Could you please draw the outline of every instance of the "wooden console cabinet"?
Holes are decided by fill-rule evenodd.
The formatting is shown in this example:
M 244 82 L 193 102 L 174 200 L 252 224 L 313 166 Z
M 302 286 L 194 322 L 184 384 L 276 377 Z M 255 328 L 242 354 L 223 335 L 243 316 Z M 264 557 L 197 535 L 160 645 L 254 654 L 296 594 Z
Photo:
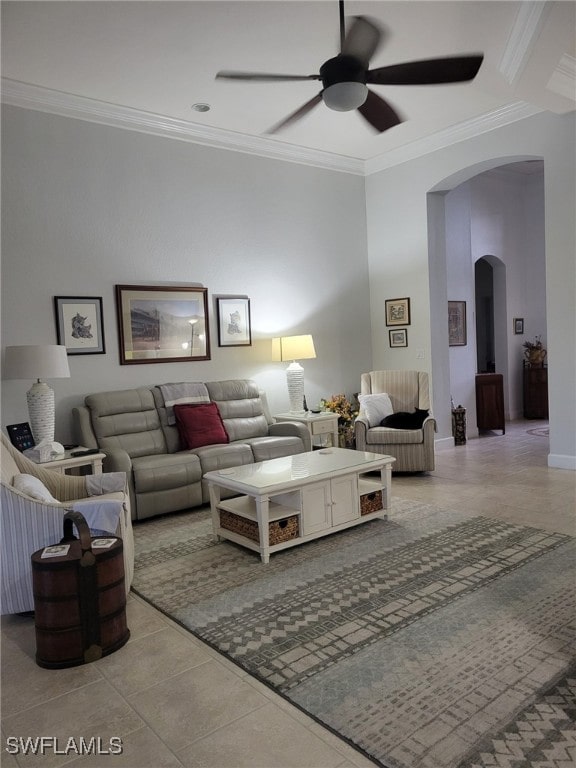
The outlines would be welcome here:
M 548 397 L 547 368 L 543 367 L 533 367 L 525 366 L 523 372 L 523 413 L 525 418 L 530 419 L 548 419 L 549 414 L 548 409 Z
M 502 374 L 490 373 L 476 375 L 476 400 L 477 426 L 479 430 L 489 430 L 500 429 L 505 434 L 504 402 L 503 391 L 503 378 Z

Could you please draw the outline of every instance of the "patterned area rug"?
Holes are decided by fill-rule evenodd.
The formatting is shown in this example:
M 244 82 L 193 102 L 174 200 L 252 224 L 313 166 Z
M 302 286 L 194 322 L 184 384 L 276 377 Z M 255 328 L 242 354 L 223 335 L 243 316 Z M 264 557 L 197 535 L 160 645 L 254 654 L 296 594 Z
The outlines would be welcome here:
M 137 556 L 134 589 L 138 594 L 360 750 L 377 764 L 389 768 L 482 768 L 497 766 L 516 768 L 557 768 L 576 765 L 576 542 L 572 537 L 394 498 L 389 521 L 375 521 L 272 555 L 269 565 L 261 565 L 258 555 L 228 542 L 216 542 L 207 510 L 164 517 L 135 526 Z

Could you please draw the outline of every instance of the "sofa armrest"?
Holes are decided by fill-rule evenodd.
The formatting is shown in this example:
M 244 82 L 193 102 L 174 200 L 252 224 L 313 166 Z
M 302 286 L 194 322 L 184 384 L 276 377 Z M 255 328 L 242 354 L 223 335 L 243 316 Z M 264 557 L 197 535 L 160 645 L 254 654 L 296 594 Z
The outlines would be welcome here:
M 135 520 L 136 512 L 136 500 L 132 467 L 132 461 L 130 455 L 124 449 L 119 448 L 107 451 L 103 464 L 105 473 L 115 473 L 119 472 L 124 473 L 126 478 L 127 490 L 131 511 L 131 517 Z
M 301 439 L 307 452 L 312 450 L 311 436 L 307 427 L 302 423 L 286 421 L 288 422 L 280 422 L 269 425 L 269 434 L 272 436 L 296 436 Z
M 122 472 L 126 473 L 127 477 L 130 477 L 132 469 L 132 462 L 129 453 L 122 449 L 117 449 L 106 452 L 106 457 L 103 462 L 103 465 L 105 472 L 110 473 Z
M 355 446 L 357 450 L 366 450 L 366 435 L 369 428 L 369 424 L 368 420 L 361 416 L 358 416 L 354 423 L 354 428 Z
M 79 444 L 89 449 L 99 448 L 97 440 L 92 427 L 89 409 L 85 406 L 79 406 L 72 409 L 73 430 L 74 438 Z

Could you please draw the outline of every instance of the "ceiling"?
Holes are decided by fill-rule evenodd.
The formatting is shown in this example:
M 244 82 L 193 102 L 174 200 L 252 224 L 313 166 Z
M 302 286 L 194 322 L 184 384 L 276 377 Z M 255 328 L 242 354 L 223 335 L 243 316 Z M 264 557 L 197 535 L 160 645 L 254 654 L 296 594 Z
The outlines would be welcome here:
M 576 2 L 540 2 L 403 0 L 396 2 L 346 0 L 346 16 L 365 15 L 374 19 L 386 30 L 383 42 L 371 61 L 371 68 L 417 59 L 483 52 L 485 59 L 476 80 L 466 84 L 434 86 L 371 86 L 403 115 L 405 123 L 377 135 L 357 112 L 337 113 L 320 104 L 299 122 L 272 136 L 265 134 L 269 128 L 314 96 L 321 86 L 315 81 L 264 83 L 215 80 L 217 71 L 224 69 L 300 74 L 317 73 L 321 64 L 339 51 L 339 12 L 337 0 L 313 2 L 294 0 L 233 1 L 155 0 L 41 2 L 2 2 L 2 96 L 4 102 L 232 148 L 308 161 L 326 156 L 353 167 L 435 142 L 450 142 L 545 109 L 561 115 L 576 109 Z M 209 103 L 209 112 L 193 111 L 194 103 Z

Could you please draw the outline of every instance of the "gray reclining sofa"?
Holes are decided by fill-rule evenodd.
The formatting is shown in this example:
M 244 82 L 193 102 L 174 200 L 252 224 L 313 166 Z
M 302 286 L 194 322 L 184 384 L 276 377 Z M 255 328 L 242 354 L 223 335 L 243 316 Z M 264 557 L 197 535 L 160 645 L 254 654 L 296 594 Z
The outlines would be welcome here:
M 217 404 L 229 442 L 198 447 L 191 450 L 182 450 L 178 427 L 170 422 L 162 386 L 105 392 L 86 396 L 85 405 L 73 409 L 75 439 L 86 448 L 100 448 L 105 454 L 104 471 L 126 471 L 131 499 L 132 519 L 138 520 L 199 506 L 209 501 L 208 486 L 202 479 L 207 471 L 232 467 L 305 452 L 311 450 L 310 434 L 304 424 L 293 422 L 272 423 L 263 394 L 252 380 L 238 379 L 205 383 L 211 401 Z

